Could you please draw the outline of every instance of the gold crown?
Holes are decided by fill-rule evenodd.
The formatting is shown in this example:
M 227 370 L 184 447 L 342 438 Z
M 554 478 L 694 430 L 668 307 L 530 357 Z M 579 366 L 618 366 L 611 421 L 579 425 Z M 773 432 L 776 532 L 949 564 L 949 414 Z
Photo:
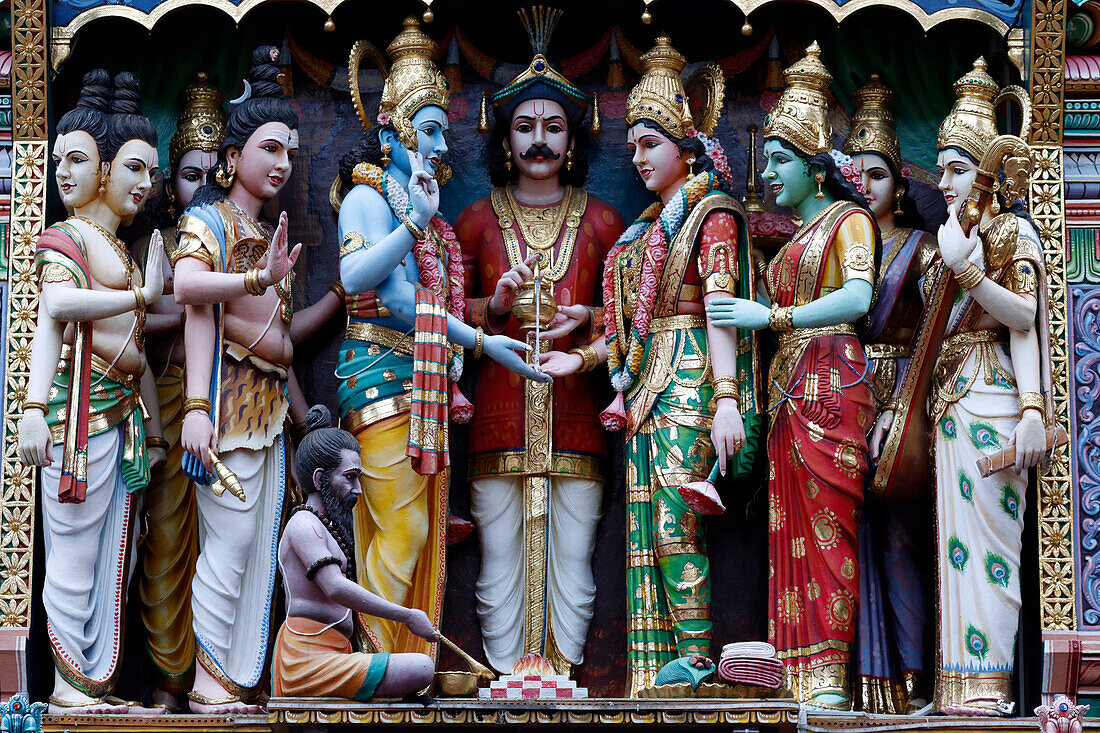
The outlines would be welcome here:
M 896 95 L 892 90 L 882 84 L 878 73 L 870 75 L 869 82 L 854 93 L 856 108 L 849 136 L 843 145 L 842 152 L 851 156 L 867 153 L 873 153 L 882 156 L 891 166 L 896 174 L 900 174 L 902 167 L 899 141 L 896 130 L 897 124 L 890 107 Z
M 940 126 L 936 145 L 940 150 L 950 147 L 960 148 L 979 162 L 992 141 L 998 135 L 995 108 L 1000 92 L 998 86 L 988 73 L 984 57 L 980 57 L 975 61 L 972 69 L 955 82 L 954 87 L 957 98 L 950 113 Z
M 626 123 L 628 127 L 643 119 L 654 121 L 675 138 L 683 139 L 694 126 L 684 86 L 680 76 L 686 64 L 685 58 L 671 46 L 668 36 L 659 36 L 654 47 L 642 55 L 643 73 L 641 81 L 633 88 L 628 97 L 626 107 Z
M 224 97 L 218 89 L 211 84 L 207 72 L 198 72 L 194 80 L 183 92 L 184 105 L 179 117 L 176 130 L 169 144 L 169 157 L 172 174 L 175 173 L 184 154 L 192 150 L 201 150 L 205 152 L 216 152 L 224 138 L 226 121 L 221 106 Z
M 832 147 L 832 129 L 828 119 L 828 104 L 827 91 L 833 78 L 820 60 L 821 48 L 815 40 L 806 50 L 807 55 L 784 71 L 786 87 L 778 101 L 765 120 L 764 133 L 765 138 L 777 137 L 793 145 L 806 154 L 811 155 L 830 151 Z
M 426 106 L 438 106 L 445 111 L 449 110 L 449 89 L 445 78 L 433 61 L 436 43 L 420 29 L 418 19 L 411 16 L 404 19 L 404 27 L 386 49 L 392 64 L 385 82 L 379 107 L 379 115 L 388 115 L 396 130 L 401 143 L 409 150 L 417 150 L 416 134 L 412 124 L 412 117 Z

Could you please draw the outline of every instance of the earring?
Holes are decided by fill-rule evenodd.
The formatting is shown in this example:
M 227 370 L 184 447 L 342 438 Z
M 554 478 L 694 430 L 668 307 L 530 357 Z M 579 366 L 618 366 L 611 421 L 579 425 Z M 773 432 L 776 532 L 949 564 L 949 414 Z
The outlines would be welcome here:
M 694 165 L 696 161 L 696 157 L 693 155 L 688 157 L 686 162 L 689 168 L 689 169 Z
M 100 182 L 98 188 L 98 193 L 102 196 L 106 191 L 105 186 L 107 181 L 107 177 L 101 177 Z
M 384 143 L 381 147 L 382 158 L 380 160 L 382 167 L 388 166 L 391 162 L 390 154 L 392 153 L 392 145 L 389 143 Z
M 896 215 L 900 215 L 904 214 L 901 203 L 904 195 L 903 191 L 899 189 L 894 193 L 895 207 L 893 213 Z
M 572 149 L 569 149 L 566 154 L 566 162 L 565 167 L 567 171 L 572 171 L 573 167 L 573 159 L 574 153 Z
M 998 214 L 1001 207 L 996 197 L 994 197 L 991 206 L 991 210 L 993 214 Z
M 825 194 L 824 194 L 822 189 L 822 185 L 825 179 L 825 175 L 822 171 L 815 174 L 815 180 L 818 186 L 818 190 L 814 197 L 817 199 L 821 199 L 825 198 Z
M 511 172 L 513 167 L 512 159 L 513 155 L 511 150 L 506 150 L 506 156 L 505 167 L 508 172 Z
M 232 187 L 235 176 L 235 170 L 233 166 L 227 166 L 228 170 L 225 168 L 219 166 L 215 174 L 215 182 L 223 188 L 228 189 Z

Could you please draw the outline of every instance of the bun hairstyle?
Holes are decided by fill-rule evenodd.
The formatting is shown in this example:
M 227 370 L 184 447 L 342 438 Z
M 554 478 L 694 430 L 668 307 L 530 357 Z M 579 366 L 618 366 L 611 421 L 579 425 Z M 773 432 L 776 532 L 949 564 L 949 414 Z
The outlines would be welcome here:
M 303 488 L 308 492 L 313 490 L 312 475 L 318 467 L 326 473 L 336 469 L 340 464 L 343 450 L 350 450 L 358 453 L 360 449 L 359 443 L 351 433 L 333 426 L 332 418 L 327 407 L 317 404 L 309 409 L 306 419 L 305 434 L 298 446 L 295 456 L 295 467 L 300 480 L 306 484 Z
M 129 72 L 121 72 L 114 78 L 114 87 L 107 130 L 107 150 L 106 160 L 113 160 L 119 149 L 128 141 L 138 139 L 156 147 L 158 142 L 157 131 L 149 119 L 142 115 L 141 102 L 138 78 Z
M 247 98 L 234 105 L 226 123 L 224 138 L 218 152 L 218 158 L 207 174 L 206 184 L 197 190 L 189 208 L 224 200 L 228 192 L 216 183 L 216 174 L 223 170 L 223 176 L 228 176 L 228 163 L 226 152 L 229 147 L 243 148 L 250 137 L 261 126 L 270 122 L 281 122 L 291 129 L 297 129 L 299 125 L 298 115 L 294 108 L 284 97 L 284 89 L 279 79 L 281 72 L 276 64 L 279 54 L 278 48 L 270 45 L 256 47 L 251 59 L 252 65 L 247 77 Z
M 95 140 L 101 161 L 107 159 L 108 139 L 108 120 L 113 98 L 113 86 L 109 75 L 104 69 L 95 69 L 84 74 L 82 87 L 76 107 L 62 115 L 56 127 L 56 133 L 65 134 L 79 130 L 86 132 Z

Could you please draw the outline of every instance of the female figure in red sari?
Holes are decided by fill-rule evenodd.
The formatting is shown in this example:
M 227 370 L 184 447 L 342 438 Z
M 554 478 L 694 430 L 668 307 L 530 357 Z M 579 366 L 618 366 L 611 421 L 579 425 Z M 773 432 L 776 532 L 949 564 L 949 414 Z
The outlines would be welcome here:
M 837 168 L 851 165 L 832 149 L 825 93 L 832 78 L 819 59 L 820 49 L 814 42 L 803 59 L 785 71 L 787 88 L 765 123 L 766 175 L 780 205 L 794 206 L 805 223 L 767 266 L 760 296 L 772 305 L 734 298 L 716 300 L 706 308 L 715 324 L 755 329 L 770 327 L 780 333 L 780 348 L 771 365 L 769 377 L 770 430 L 767 445 L 769 460 L 769 639 L 786 665 L 787 683 L 801 703 L 836 709 L 852 708 L 848 672 L 858 604 L 857 530 L 868 463 L 866 432 L 874 416 L 865 356 L 853 325 L 870 308 L 878 231 L 861 195 Z

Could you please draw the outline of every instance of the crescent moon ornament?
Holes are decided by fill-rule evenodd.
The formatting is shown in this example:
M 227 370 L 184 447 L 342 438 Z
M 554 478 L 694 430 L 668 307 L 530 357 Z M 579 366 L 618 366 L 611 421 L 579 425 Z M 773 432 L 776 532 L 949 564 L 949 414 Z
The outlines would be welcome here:
M 249 81 L 246 78 L 243 82 L 245 88 L 241 96 L 229 102 L 230 105 L 235 106 L 240 104 L 246 101 L 250 98 L 252 89 Z

